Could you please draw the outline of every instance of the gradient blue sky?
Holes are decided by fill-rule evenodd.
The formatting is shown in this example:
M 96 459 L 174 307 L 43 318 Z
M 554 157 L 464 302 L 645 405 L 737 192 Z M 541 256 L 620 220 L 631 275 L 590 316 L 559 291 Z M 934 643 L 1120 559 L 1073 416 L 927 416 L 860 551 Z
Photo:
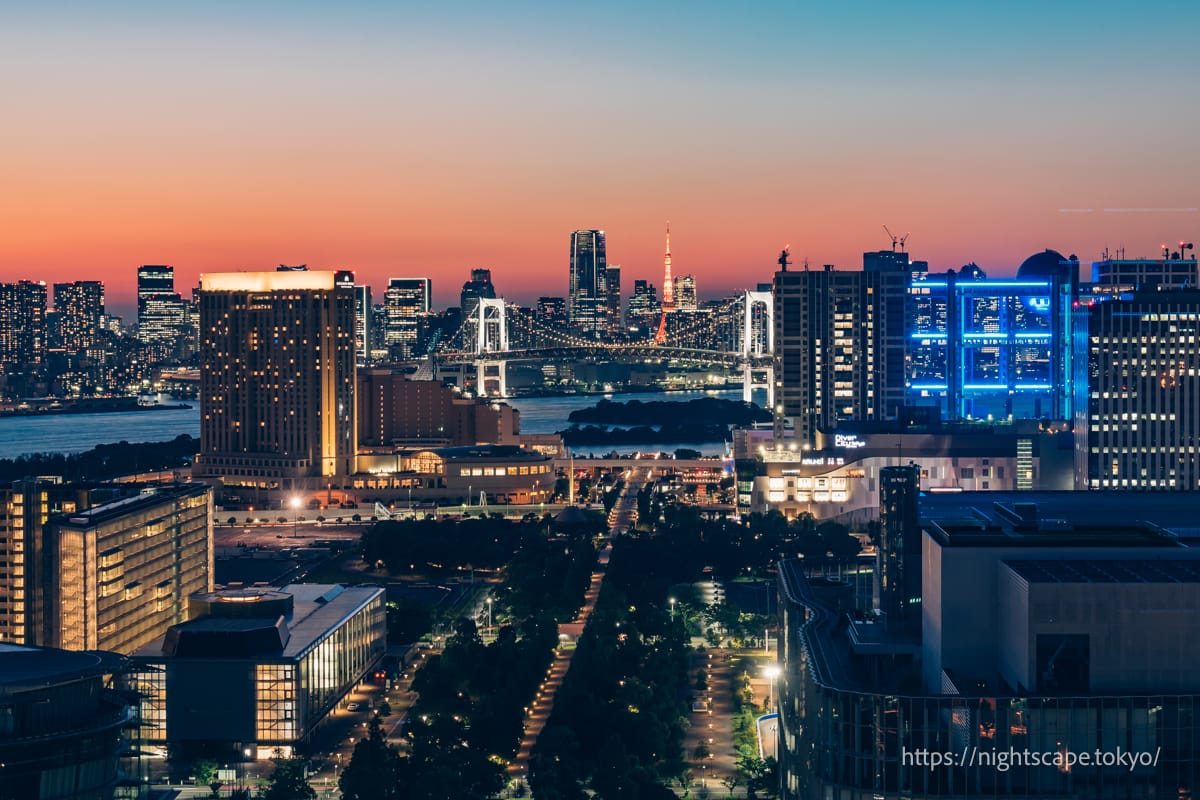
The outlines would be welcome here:
M 940 270 L 974 260 L 995 274 L 1009 274 L 1026 255 L 1049 246 L 1091 261 L 1107 246 L 1153 256 L 1161 243 L 1200 238 L 1197 82 L 1200 3 L 608 3 L 114 3 L 0 4 L 0 68 L 4 75 L 0 280 L 104 277 L 114 306 L 127 308 L 138 263 L 173 263 L 185 290 L 201 271 L 270 267 L 281 262 L 351 267 L 380 291 L 389 276 L 430 275 L 439 304 L 450 303 L 471 267 L 491 267 L 500 293 L 517 300 L 566 292 L 568 231 L 588 226 L 607 229 L 610 261 L 623 264 L 627 289 L 637 277 L 661 283 L 662 231 L 670 218 L 676 274 L 693 273 L 707 297 L 769 279 L 779 247 L 789 243 L 795 259 L 857 267 L 863 250 L 890 246 L 881 226 L 910 235 L 909 251 Z

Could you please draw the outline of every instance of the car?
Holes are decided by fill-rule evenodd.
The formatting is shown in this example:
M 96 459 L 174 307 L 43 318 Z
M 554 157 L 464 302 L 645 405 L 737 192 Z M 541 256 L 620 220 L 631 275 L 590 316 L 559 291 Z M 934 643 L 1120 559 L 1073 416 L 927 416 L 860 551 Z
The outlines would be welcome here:
M 346 707 L 347 711 L 355 712 L 361 710 L 363 704 L 356 702 L 349 702 Z

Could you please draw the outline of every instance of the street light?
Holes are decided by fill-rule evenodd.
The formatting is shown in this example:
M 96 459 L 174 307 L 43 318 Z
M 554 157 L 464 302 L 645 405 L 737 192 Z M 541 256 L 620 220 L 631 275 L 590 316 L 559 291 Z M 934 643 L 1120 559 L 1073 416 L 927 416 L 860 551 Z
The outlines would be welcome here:
M 672 623 L 675 619 L 675 614 L 676 598 L 670 596 L 669 600 L 670 608 L 670 612 Z
M 301 505 L 301 499 L 299 495 L 293 495 L 290 502 L 293 512 L 293 538 L 298 538 L 298 516 Z
M 492 609 L 493 599 L 490 595 L 486 599 L 488 618 L 487 628 L 490 632 L 492 625 Z
M 769 664 L 763 670 L 764 674 L 769 680 L 769 691 L 767 707 L 769 712 L 775 704 L 775 691 L 774 687 L 776 678 L 781 674 L 781 667 L 777 664 Z

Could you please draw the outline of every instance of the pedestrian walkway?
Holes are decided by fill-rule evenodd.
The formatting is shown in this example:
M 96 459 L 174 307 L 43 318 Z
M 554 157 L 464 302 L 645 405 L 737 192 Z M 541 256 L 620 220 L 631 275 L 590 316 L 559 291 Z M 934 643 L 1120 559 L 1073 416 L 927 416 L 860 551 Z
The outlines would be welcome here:
M 515 757 L 508 767 L 508 776 L 527 781 L 529 760 L 533 748 L 553 709 L 554 698 L 567 672 L 576 649 L 573 645 L 559 646 L 525 718 L 525 731 L 523 739 Z M 598 554 L 597 567 L 591 576 L 591 580 L 583 603 L 571 625 L 572 628 L 586 626 L 598 598 L 611 552 L 611 545 L 606 545 Z

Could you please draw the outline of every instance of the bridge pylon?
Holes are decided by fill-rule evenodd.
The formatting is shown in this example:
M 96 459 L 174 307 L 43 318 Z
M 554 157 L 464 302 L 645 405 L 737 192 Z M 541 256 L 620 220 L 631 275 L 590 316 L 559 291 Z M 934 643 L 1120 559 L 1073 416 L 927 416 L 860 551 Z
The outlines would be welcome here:
M 507 397 L 506 368 L 506 361 L 501 354 L 509 352 L 509 347 L 505 300 L 498 298 L 481 298 L 478 302 L 476 322 L 475 364 L 476 370 L 476 394 L 481 397 L 493 396 L 502 398 Z M 489 386 L 495 386 L 495 393 L 489 392 Z
M 741 351 L 743 371 L 743 400 L 748 403 L 752 401 L 753 390 L 765 388 L 767 395 L 767 407 L 773 410 L 775 405 L 774 390 L 774 370 L 769 361 L 764 365 L 763 360 L 774 355 L 774 309 L 772 291 L 745 291 L 744 296 L 743 319 L 741 342 Z M 764 308 L 762 329 L 756 334 L 754 322 L 754 309 L 760 305 Z

